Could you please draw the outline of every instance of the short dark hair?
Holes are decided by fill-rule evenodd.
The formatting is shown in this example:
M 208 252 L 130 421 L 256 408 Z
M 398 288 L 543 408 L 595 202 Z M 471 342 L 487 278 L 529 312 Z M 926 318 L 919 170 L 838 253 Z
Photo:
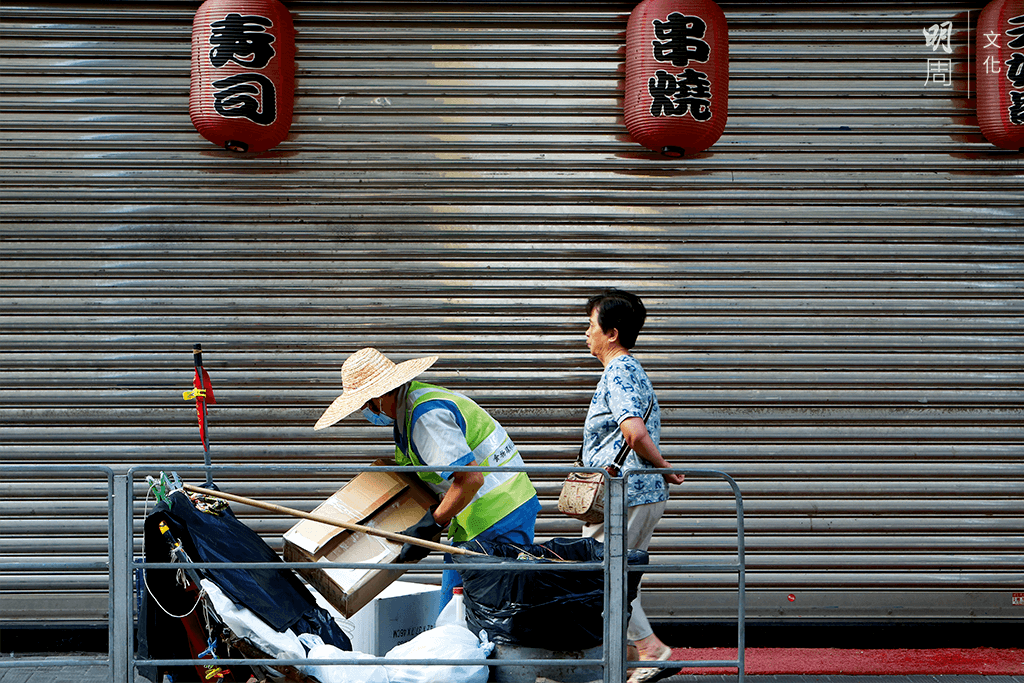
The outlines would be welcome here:
M 644 324 L 646 317 L 646 309 L 640 298 L 636 295 L 619 289 L 607 289 L 587 300 L 587 312 L 588 318 L 596 308 L 598 312 L 597 321 L 603 331 L 608 334 L 612 329 L 617 329 L 619 342 L 625 349 L 630 349 L 635 345 L 637 337 Z

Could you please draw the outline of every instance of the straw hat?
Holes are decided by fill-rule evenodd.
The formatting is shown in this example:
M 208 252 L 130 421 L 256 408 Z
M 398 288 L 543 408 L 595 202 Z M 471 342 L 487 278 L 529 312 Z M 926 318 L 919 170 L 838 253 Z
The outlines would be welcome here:
M 438 360 L 438 356 L 423 357 L 396 364 L 374 348 L 364 348 L 351 355 L 342 366 L 343 393 L 332 403 L 315 424 L 314 429 L 318 430 L 331 426 L 359 408 L 367 401 L 381 396 L 421 374 Z

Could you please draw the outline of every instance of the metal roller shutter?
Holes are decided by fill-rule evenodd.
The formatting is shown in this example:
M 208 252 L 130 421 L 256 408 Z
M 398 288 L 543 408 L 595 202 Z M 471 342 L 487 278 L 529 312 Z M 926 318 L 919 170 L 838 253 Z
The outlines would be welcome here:
M 398 359 L 431 352 L 443 356 L 428 379 L 472 395 L 504 423 L 530 463 L 568 463 L 601 366 L 585 352 L 583 300 L 604 285 L 628 288 L 643 295 L 651 315 L 636 351 L 655 382 L 664 411 L 663 449 L 677 466 L 722 469 L 738 479 L 746 501 L 750 618 L 907 619 L 1021 618 L 1010 595 L 1024 591 L 1024 478 L 1021 380 L 1024 169 L 1021 155 L 998 150 L 980 137 L 973 108 L 973 27 L 983 3 L 721 4 L 730 23 L 730 119 L 721 141 L 696 159 L 665 160 L 630 142 L 620 115 L 627 2 L 569 4 L 290 2 L 298 43 L 295 120 L 288 140 L 259 158 L 236 157 L 201 140 L 188 119 L 190 25 L 196 2 L 56 3 L 6 2 L 2 15 L 2 361 L 2 462 L 153 467 L 202 462 L 193 409 L 179 397 L 191 384 L 191 344 L 202 342 L 218 399 L 209 419 L 214 464 L 360 464 L 390 453 L 384 438 L 355 419 L 315 434 L 311 425 L 340 390 L 339 365 L 350 352 L 371 344 Z M 72 472 L 8 476 L 0 484 L 0 552 L 8 562 L 106 558 L 106 499 L 103 479 Z M 676 489 L 652 547 L 655 562 L 728 561 L 734 548 L 734 511 L 724 486 L 696 479 Z M 95 621 L 107 610 L 105 574 L 97 570 L 62 576 L 34 570 L 4 573 L 0 622 Z M 711 619 L 734 615 L 733 579 L 726 575 L 652 574 L 645 580 L 654 618 Z M 309 510 L 341 483 L 299 475 L 221 480 L 227 490 Z M 542 481 L 541 536 L 576 534 L 552 509 L 558 481 Z M 276 546 L 290 521 L 242 509 L 244 519 Z M 951 54 L 927 45 L 922 30 L 952 21 Z M 950 59 L 950 85 L 929 71 L 932 59 Z

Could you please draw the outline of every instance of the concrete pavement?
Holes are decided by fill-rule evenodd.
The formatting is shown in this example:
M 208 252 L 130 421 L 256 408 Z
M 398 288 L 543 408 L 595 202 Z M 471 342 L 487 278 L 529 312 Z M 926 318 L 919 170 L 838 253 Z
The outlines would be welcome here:
M 112 683 L 106 657 L 93 654 L 27 655 L 0 658 L 0 683 Z M 1024 671 L 1020 676 L 928 675 L 894 676 L 777 675 L 746 675 L 745 680 L 749 683 L 1024 683 Z M 662 680 L 668 683 L 736 683 L 737 675 L 699 675 L 681 674 Z M 135 683 L 151 683 L 146 679 L 136 675 Z M 31 662 L 30 667 L 11 666 Z M 538 683 L 546 683 L 544 679 L 538 679 Z

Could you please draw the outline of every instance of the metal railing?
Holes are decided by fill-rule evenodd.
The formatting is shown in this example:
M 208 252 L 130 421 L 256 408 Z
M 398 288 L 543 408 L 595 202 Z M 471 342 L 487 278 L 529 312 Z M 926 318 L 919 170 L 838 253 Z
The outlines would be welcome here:
M 726 473 L 708 469 L 671 469 L 690 478 L 714 478 L 728 483 L 736 502 L 737 548 L 735 564 L 664 564 L 628 567 L 625 528 L 625 499 L 628 479 L 607 476 L 605 490 L 605 549 L 603 562 L 580 562 L 571 564 L 531 565 L 531 570 L 585 571 L 603 567 L 605 582 L 604 646 L 601 659 L 451 659 L 409 660 L 390 659 L 336 660 L 223 658 L 215 660 L 219 666 L 245 665 L 260 662 L 267 666 L 333 665 L 364 666 L 377 664 L 422 666 L 429 665 L 552 667 L 556 665 L 603 667 L 603 683 L 618 683 L 624 679 L 627 666 L 670 668 L 737 668 L 739 683 L 745 680 L 745 550 L 743 500 L 737 483 Z M 737 573 L 737 658 L 733 660 L 708 660 L 652 662 L 626 661 L 627 576 L 628 572 L 666 573 L 681 572 Z M 133 683 L 135 666 L 185 666 L 211 664 L 211 659 L 138 659 L 135 650 L 134 570 L 180 568 L 180 564 L 147 562 L 134 558 L 134 490 L 137 477 L 155 473 L 151 467 L 134 467 L 125 474 L 115 474 L 110 468 L 95 466 L 0 466 L 0 473 L 99 472 L 108 480 L 108 563 L 95 562 L 0 563 L 0 571 L 61 571 L 71 569 L 107 569 L 110 589 L 108 620 L 109 646 L 107 662 L 113 683 Z M 354 474 L 372 469 L 368 466 L 214 466 L 211 472 L 221 475 L 257 474 L 272 478 L 275 473 Z M 372 568 L 403 572 L 434 572 L 457 567 L 429 561 L 408 565 L 379 565 L 370 563 L 320 562 L 317 568 L 362 569 Z M 197 569 L 233 567 L 238 568 L 308 569 L 308 562 L 260 562 L 214 563 L 194 562 L 192 566 Z M 47 658 L 45 662 L 20 658 L 0 661 L 0 668 L 97 664 L 97 660 Z M 563 467 L 539 466 L 507 469 L 550 477 L 567 471 Z M 515 563 L 474 563 L 473 570 L 516 571 Z M 377 471 L 436 471 L 429 467 L 373 466 Z M 210 472 L 210 468 L 185 465 L 168 468 L 178 472 Z M 451 467 L 452 472 L 487 472 L 484 467 Z M 581 471 L 605 472 L 598 468 L 585 468 Z
M 110 467 L 95 465 L 16 465 L 2 464 L 0 468 L 0 480 L 8 480 L 18 475 L 59 475 L 63 478 L 74 475 L 87 482 L 90 476 L 106 480 L 107 522 L 107 562 L 92 560 L 73 560 L 26 562 L 0 562 L 0 573 L 39 572 L 106 571 L 111 589 L 108 595 L 109 664 L 112 672 L 127 667 L 128 661 L 115 665 L 115 657 L 124 658 L 124 650 L 113 648 L 115 629 L 130 630 L 133 620 L 132 613 L 122 611 L 115 604 L 116 592 L 112 589 L 115 576 L 129 576 L 131 546 L 116 543 L 118 521 L 126 516 L 115 511 L 127 505 L 127 498 L 115 496 L 115 480 L 117 476 Z M 44 665 L 49 667 L 86 666 L 98 664 L 96 658 L 66 657 L 49 657 L 45 660 L 18 657 L 0 659 L 0 671 L 16 668 L 30 668 Z

